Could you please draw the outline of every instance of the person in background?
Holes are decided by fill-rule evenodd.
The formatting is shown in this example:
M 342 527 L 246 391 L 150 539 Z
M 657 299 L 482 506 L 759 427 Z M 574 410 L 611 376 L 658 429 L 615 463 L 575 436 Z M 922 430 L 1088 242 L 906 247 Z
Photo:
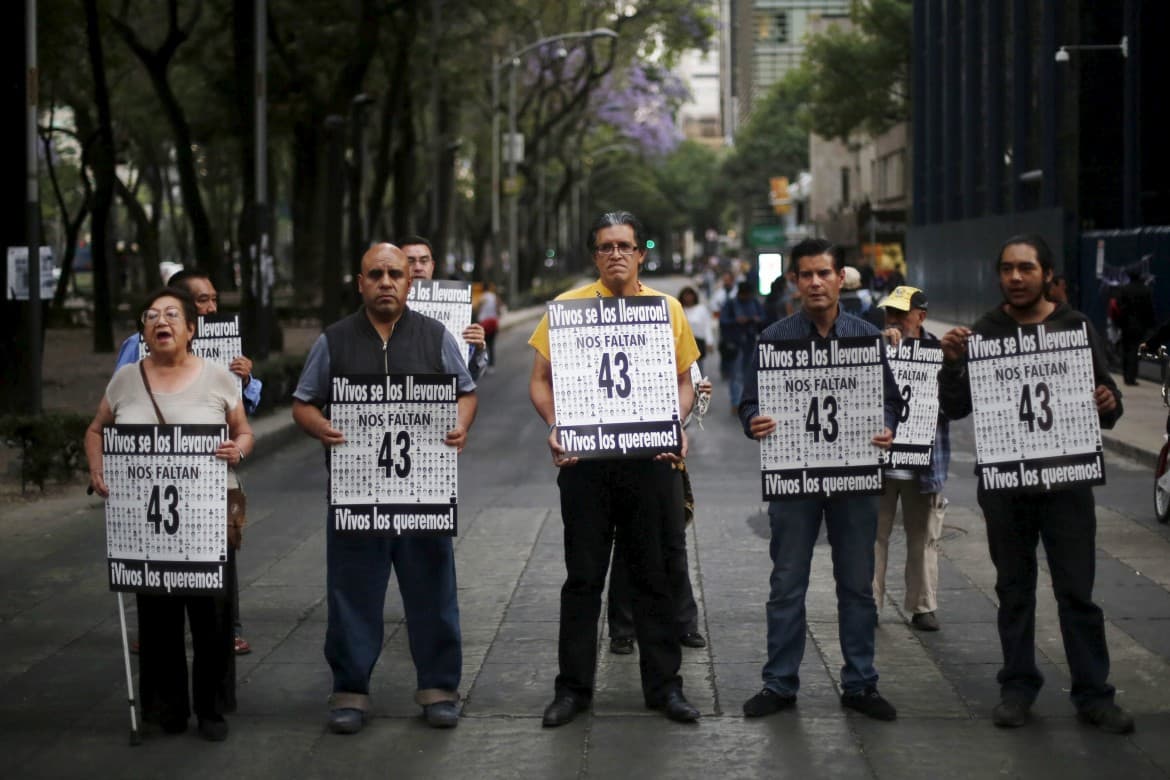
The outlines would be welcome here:
M 475 317 L 483 330 L 488 360 L 488 365 L 485 370 L 486 373 L 493 373 L 495 364 L 495 340 L 499 329 L 500 303 L 496 290 L 496 285 L 492 282 L 487 282 L 480 296 L 475 313 Z
M 1054 303 L 1060 303 L 1069 304 L 1068 286 L 1067 277 L 1063 274 L 1054 274 L 1054 275 L 1046 293 L 1047 299 Z
M 950 458 L 949 421 L 941 412 L 938 417 L 929 466 L 925 469 L 887 468 L 883 476 L 883 491 L 879 503 L 877 534 L 875 548 L 874 598 L 879 612 L 884 600 L 889 541 L 900 500 L 906 539 L 905 586 L 904 610 L 911 615 L 911 627 L 921 631 L 939 631 L 937 614 L 938 552 L 947 502 L 941 492 L 947 478 Z M 886 328 L 882 335 L 895 346 L 904 338 L 921 339 L 926 346 L 939 347 L 939 339 L 924 328 L 928 302 L 925 292 L 914 287 L 900 286 L 880 301 L 877 308 L 885 314 Z
M 1138 347 L 1156 323 L 1151 288 L 1145 283 L 1140 266 L 1135 265 L 1127 269 L 1129 281 L 1115 292 L 1111 308 L 1111 316 L 1121 335 L 1122 366 L 1124 383 L 1130 386 L 1138 384 L 1137 376 L 1138 368 Z
M 163 288 L 147 298 L 141 316 L 142 332 L 151 353 L 142 362 L 121 367 L 112 378 L 94 418 L 86 432 L 85 445 L 92 489 L 105 499 L 110 495 L 103 476 L 102 427 L 117 424 L 227 425 L 229 438 L 220 444 L 214 456 L 234 468 L 253 450 L 254 438 L 243 409 L 236 381 L 228 371 L 191 353 L 197 318 L 195 303 L 183 289 Z M 158 723 L 168 735 L 185 732 L 193 705 L 200 735 L 211 741 L 223 741 L 228 735 L 224 693 L 234 694 L 231 610 L 227 592 L 217 596 L 136 594 L 139 629 L 139 685 L 144 721 Z M 189 699 L 184 616 L 190 624 L 193 653 Z M 229 469 L 227 488 L 239 487 L 233 470 Z M 229 553 L 227 569 L 235 568 L 235 557 Z M 225 679 L 230 678 L 231 692 L 225 689 Z
M 720 321 L 721 353 L 725 344 L 728 353 L 732 355 L 732 364 L 728 379 L 732 413 L 737 414 L 744 387 L 744 376 L 752 361 L 756 339 L 764 323 L 765 311 L 752 286 L 746 282 L 741 282 L 736 289 L 736 295 L 720 311 Z
M 706 356 L 709 346 L 713 341 L 713 325 L 711 316 L 707 308 L 701 305 L 696 291 L 693 287 L 687 286 L 680 290 L 678 298 L 683 307 L 690 325 L 700 352 L 700 361 Z

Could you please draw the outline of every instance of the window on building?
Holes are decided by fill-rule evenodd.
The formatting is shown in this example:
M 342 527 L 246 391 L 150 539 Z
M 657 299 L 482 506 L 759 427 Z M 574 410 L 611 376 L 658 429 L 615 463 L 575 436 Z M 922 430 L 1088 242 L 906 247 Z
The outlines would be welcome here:
M 765 10 L 756 12 L 755 17 L 757 36 L 757 41 L 775 44 L 785 44 L 789 42 L 788 29 L 788 13 L 783 11 Z

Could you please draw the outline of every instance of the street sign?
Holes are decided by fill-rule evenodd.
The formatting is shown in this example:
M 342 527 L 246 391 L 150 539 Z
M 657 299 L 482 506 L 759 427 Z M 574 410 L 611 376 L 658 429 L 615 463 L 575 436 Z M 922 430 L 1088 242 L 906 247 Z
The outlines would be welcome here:
M 779 247 L 783 246 L 785 239 L 785 233 L 783 225 L 773 224 L 768 225 L 756 225 L 752 226 L 749 232 L 749 243 L 755 247 Z
M 7 247 L 7 255 L 9 287 L 7 293 L 7 299 L 25 301 L 29 300 L 28 248 L 23 246 Z M 47 301 L 53 298 L 55 291 L 55 284 L 53 272 L 55 267 L 55 260 L 51 247 L 41 246 L 39 251 L 40 261 L 40 301 Z

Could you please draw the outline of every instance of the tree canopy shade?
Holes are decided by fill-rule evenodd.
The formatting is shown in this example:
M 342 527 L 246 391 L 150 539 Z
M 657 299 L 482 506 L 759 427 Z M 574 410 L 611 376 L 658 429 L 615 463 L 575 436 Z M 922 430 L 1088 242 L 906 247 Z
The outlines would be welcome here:
M 806 60 L 804 66 L 809 75 L 809 118 L 812 131 L 825 138 L 847 140 L 850 134 L 860 131 L 876 136 L 909 118 L 909 86 L 912 39 L 911 0 L 855 0 L 851 10 L 852 26 L 833 25 L 806 40 Z
M 810 76 L 805 70 L 797 69 L 789 72 L 783 79 L 772 86 L 762 100 L 758 102 L 750 118 L 737 134 L 734 148 L 723 164 L 718 186 L 725 197 L 738 203 L 746 203 L 763 198 L 769 190 L 769 178 L 779 176 L 787 176 L 792 179 L 809 165 L 808 151 Z

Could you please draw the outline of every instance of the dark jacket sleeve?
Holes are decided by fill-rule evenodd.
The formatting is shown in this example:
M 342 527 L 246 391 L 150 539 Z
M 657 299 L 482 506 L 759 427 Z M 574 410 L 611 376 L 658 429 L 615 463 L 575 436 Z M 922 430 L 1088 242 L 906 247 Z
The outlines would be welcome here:
M 953 363 L 944 362 L 938 374 L 940 409 L 943 415 L 950 420 L 959 420 L 969 415 L 972 410 L 972 404 L 966 359 Z
M 1100 424 L 1103 429 L 1111 429 L 1121 417 L 1123 413 L 1122 395 L 1109 371 L 1101 339 L 1099 335 L 1091 323 L 1086 322 L 1090 339 L 1094 377 L 1094 386 L 1105 386 L 1112 392 L 1117 402 L 1115 409 L 1110 412 L 1099 414 Z
M 745 372 L 742 393 L 738 413 L 744 433 L 748 438 L 753 439 L 750 427 L 751 419 L 759 414 L 758 383 L 759 357 L 759 349 L 754 349 L 749 367 Z

